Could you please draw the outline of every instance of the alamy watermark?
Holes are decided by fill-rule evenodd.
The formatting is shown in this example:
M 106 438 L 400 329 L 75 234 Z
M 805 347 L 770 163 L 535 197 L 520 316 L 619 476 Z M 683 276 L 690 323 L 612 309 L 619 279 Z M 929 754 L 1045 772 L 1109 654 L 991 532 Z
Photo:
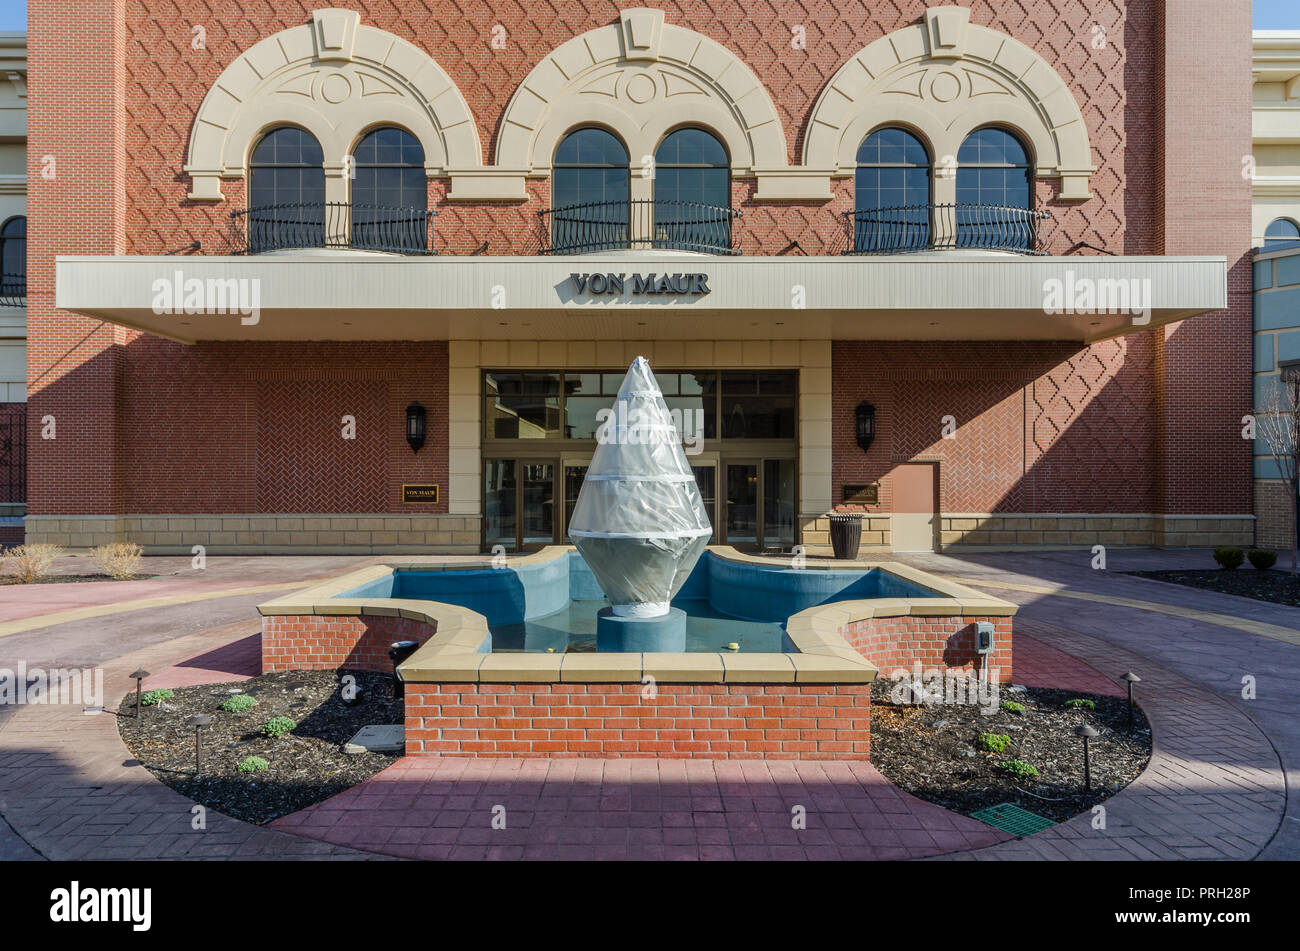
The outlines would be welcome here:
M 891 702 L 898 705 L 915 704 L 976 705 L 984 716 L 992 715 L 1000 708 L 1000 689 L 998 683 L 1001 668 L 991 667 L 985 670 L 986 677 L 966 676 L 951 670 L 922 667 L 918 660 L 910 671 L 902 668 L 894 670 L 891 678 L 894 682 L 890 695 Z
M 0 668 L 0 705 L 26 705 L 49 704 L 77 705 L 100 710 L 103 706 L 103 668 L 68 669 L 58 668 L 48 670 L 36 667 L 28 668 L 25 662 L 19 662 L 17 669 Z
M 152 311 L 159 315 L 240 315 L 242 325 L 250 326 L 260 323 L 260 278 L 209 278 L 187 277 L 178 268 L 171 277 L 158 277 L 152 283 Z
M 1151 322 L 1152 295 L 1150 279 L 1100 278 L 1077 277 L 1073 270 L 1066 270 L 1064 279 L 1050 278 L 1043 282 L 1043 311 L 1047 314 L 1071 314 L 1075 315 L 1120 314 L 1131 316 L 1133 325 L 1141 326 Z
M 668 426 L 661 424 L 659 413 L 637 408 L 629 408 L 629 400 L 619 399 L 614 408 L 599 409 L 596 415 L 598 426 L 595 438 L 599 444 L 644 445 L 681 443 L 687 455 L 697 455 L 702 452 L 705 427 L 704 409 L 686 409 L 674 408 L 668 411 L 672 424 Z

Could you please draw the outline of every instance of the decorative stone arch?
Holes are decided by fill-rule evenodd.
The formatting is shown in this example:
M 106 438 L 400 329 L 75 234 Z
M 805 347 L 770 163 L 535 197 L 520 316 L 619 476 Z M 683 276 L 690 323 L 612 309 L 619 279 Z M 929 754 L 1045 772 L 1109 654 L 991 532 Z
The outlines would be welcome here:
M 733 176 L 759 179 L 759 198 L 830 197 L 825 183 L 811 196 L 786 193 L 806 187 L 798 170 L 789 168 L 785 133 L 773 101 L 753 71 L 728 48 L 692 30 L 665 23 L 663 10 L 639 8 L 621 11 L 619 21 L 570 39 L 544 58 L 521 83 L 506 108 L 497 141 L 496 164 L 499 171 L 523 179 L 548 177 L 556 148 L 565 135 L 581 126 L 596 125 L 611 130 L 628 146 L 631 165 L 636 170 L 670 130 L 693 125 L 707 129 L 721 140 L 729 153 Z M 633 188 L 649 192 L 652 180 L 633 175 Z
M 868 45 L 835 73 L 815 103 L 804 144 L 803 165 L 840 178 L 854 174 L 858 146 L 873 129 L 900 123 L 919 130 L 933 151 L 932 160 L 942 166 L 949 155 L 954 162 L 963 141 L 975 129 L 995 124 L 1016 133 L 1032 151 L 1036 177 L 1059 179 L 1061 200 L 1090 199 L 1089 181 L 1094 169 L 1087 131 L 1080 108 L 1061 76 L 1032 49 L 1010 36 L 969 22 L 969 9 L 947 5 L 926 10 L 924 22 L 896 31 Z M 953 200 L 939 193 L 953 179 L 935 176 L 936 202 Z
M 365 131 L 387 125 L 401 126 L 421 141 L 428 177 L 454 177 L 459 173 L 482 173 L 482 153 L 476 126 L 465 99 L 445 71 L 422 50 L 394 35 L 359 23 L 361 15 L 348 9 L 314 10 L 312 23 L 290 28 L 257 43 L 226 68 L 204 98 L 193 126 L 185 170 L 193 180 L 189 198 L 200 201 L 222 201 L 220 180 L 244 178 L 253 146 L 268 129 L 284 125 L 299 126 L 312 134 L 321 145 L 325 159 L 327 198 L 332 201 L 347 201 L 346 160 Z

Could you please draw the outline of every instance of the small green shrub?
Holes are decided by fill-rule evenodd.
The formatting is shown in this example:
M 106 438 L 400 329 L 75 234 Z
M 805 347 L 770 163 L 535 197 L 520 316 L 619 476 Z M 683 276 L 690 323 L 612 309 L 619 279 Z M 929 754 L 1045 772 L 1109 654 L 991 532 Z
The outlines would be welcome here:
M 1073 709 L 1085 708 L 1089 710 L 1095 710 L 1096 706 L 1094 700 L 1083 698 L 1074 698 L 1065 702 L 1064 706 Z
M 240 762 L 237 767 L 237 770 L 242 773 L 255 773 L 269 768 L 269 763 L 266 759 L 256 756 L 249 756 Z
M 999 768 L 1008 773 L 1019 778 L 1029 778 L 1037 776 L 1037 769 L 1031 764 L 1021 760 L 1016 759 L 1007 761 L 999 764 Z
M 1258 570 L 1265 571 L 1273 567 L 1277 560 L 1277 554 L 1275 551 L 1260 549 L 1252 549 L 1246 554 L 1252 566 Z
M 980 733 L 978 737 L 976 743 L 977 748 L 983 751 L 997 753 L 1005 752 L 1010 742 L 1010 736 L 1003 734 Z
M 257 700 L 249 695 L 240 694 L 229 697 L 221 706 L 222 710 L 228 712 L 240 712 L 248 710 L 257 705 Z
M 1214 559 L 1224 570 L 1234 570 L 1241 566 L 1245 556 L 1242 550 L 1238 548 L 1226 547 L 1214 548 Z
M 1026 709 L 1024 705 L 1020 703 L 1012 701 L 1002 701 L 999 705 L 1001 710 L 1008 713 L 1015 714 L 1024 714 Z
M 267 720 L 262 729 L 262 733 L 272 739 L 276 739 L 296 728 L 297 724 L 292 718 L 285 716 L 277 716 Z
M 142 706 L 152 706 L 173 698 L 175 693 L 171 690 L 166 688 L 158 688 L 143 693 L 140 701 Z

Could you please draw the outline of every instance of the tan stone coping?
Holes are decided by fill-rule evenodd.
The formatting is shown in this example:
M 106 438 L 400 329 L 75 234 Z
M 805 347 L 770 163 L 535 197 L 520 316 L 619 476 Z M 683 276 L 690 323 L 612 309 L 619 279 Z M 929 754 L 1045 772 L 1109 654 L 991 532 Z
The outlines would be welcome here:
M 866 570 L 880 568 L 937 593 L 934 598 L 883 598 L 845 601 L 809 608 L 788 618 L 785 631 L 799 653 L 556 653 L 490 652 L 490 633 L 485 616 L 464 607 L 434 601 L 390 598 L 339 599 L 340 594 L 400 570 L 461 570 L 493 567 L 493 557 L 410 556 L 366 567 L 257 606 L 263 616 L 307 615 L 400 617 L 429 624 L 435 634 L 397 669 L 403 681 L 410 683 L 649 683 L 703 683 L 788 684 L 869 683 L 877 677 L 877 668 L 846 642 L 842 633 L 849 624 L 877 617 L 982 615 L 1011 616 L 1018 606 L 895 562 L 809 560 L 801 570 Z M 532 564 L 567 556 L 572 546 L 550 546 L 538 552 L 506 559 L 506 567 Z M 777 558 L 743 554 L 728 546 L 709 546 L 716 557 L 771 567 L 779 563 Z

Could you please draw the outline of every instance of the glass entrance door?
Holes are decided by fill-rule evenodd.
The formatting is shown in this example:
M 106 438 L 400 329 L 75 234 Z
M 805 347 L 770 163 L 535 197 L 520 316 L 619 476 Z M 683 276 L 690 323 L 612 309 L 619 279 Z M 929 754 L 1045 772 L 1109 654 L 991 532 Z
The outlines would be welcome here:
M 587 464 L 571 464 L 566 462 L 564 466 L 564 523 L 562 528 L 564 535 L 564 539 L 567 544 L 572 544 L 572 539 L 568 537 L 568 531 L 579 494 L 588 468 Z
M 691 468 L 694 475 L 713 530 L 709 540 L 709 544 L 715 544 L 718 538 L 717 521 L 717 478 L 718 468 L 715 462 L 700 464 L 693 464 Z
M 726 498 L 725 503 L 725 542 L 732 545 L 747 547 L 757 547 L 759 542 L 759 467 L 757 462 L 728 462 L 725 467 Z
M 508 550 L 518 550 L 517 523 L 516 515 L 518 499 L 517 492 L 516 461 L 512 459 L 488 459 L 484 461 L 485 485 L 484 546 L 489 552 L 499 545 Z
M 724 462 L 725 501 L 724 542 L 740 548 L 757 550 L 793 548 L 796 536 L 796 471 L 794 459 L 772 459 L 728 461 Z
M 552 460 L 506 459 L 484 459 L 484 546 L 489 551 L 499 544 L 509 551 L 536 549 L 556 542 L 556 518 L 554 510 L 556 463 Z
M 556 518 L 554 508 L 555 472 L 556 466 L 550 462 L 523 462 L 520 484 L 521 498 L 521 536 L 519 548 L 524 549 L 538 548 L 555 543 Z

